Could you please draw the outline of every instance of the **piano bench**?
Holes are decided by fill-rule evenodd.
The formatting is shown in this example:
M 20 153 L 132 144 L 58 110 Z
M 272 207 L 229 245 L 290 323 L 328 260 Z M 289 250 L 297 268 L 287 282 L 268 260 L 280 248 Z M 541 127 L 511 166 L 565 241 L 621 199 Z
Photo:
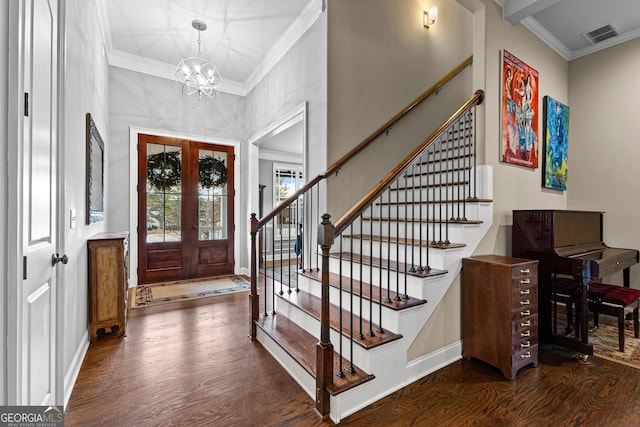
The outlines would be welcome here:
M 619 351 L 624 353 L 625 333 L 625 309 L 632 309 L 633 313 L 633 319 L 634 337 L 639 339 L 639 310 L 640 290 L 626 287 L 599 283 L 589 283 L 588 298 L 592 307 L 594 316 L 594 325 L 597 327 L 599 323 L 599 313 L 605 314 L 617 317 L 618 321 L 619 345 Z

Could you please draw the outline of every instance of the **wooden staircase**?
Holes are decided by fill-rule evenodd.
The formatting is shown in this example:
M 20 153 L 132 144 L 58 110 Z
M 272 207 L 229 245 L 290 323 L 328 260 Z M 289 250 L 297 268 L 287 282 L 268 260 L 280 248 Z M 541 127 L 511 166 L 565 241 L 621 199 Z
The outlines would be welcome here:
M 329 273 L 331 342 L 336 350 L 333 356 L 333 384 L 329 391 L 331 398 L 331 417 L 334 422 L 461 357 L 461 343 L 426 356 L 422 360 L 409 362 L 406 358 L 407 350 L 422 328 L 426 324 L 459 272 L 462 258 L 470 256 L 492 222 L 492 206 L 490 197 L 484 197 L 471 203 L 475 206 L 473 219 L 451 222 L 451 235 L 457 238 L 447 245 L 403 237 L 352 234 L 342 238 L 352 241 L 354 250 L 359 251 L 359 240 L 367 241 L 371 248 L 364 247 L 363 253 L 346 251 L 331 253 Z M 322 272 L 316 268 L 297 272 L 294 285 L 283 284 L 283 294 L 279 293 L 281 282 L 265 277 L 262 281 L 276 286 L 275 309 L 262 315 L 258 323 L 259 331 L 257 338 L 289 371 L 311 396 L 315 398 L 316 362 L 316 347 L 319 338 L 321 310 L 321 288 Z M 412 265 L 394 259 L 396 251 L 408 253 L 419 245 L 430 249 L 431 268 L 411 271 Z M 485 182 L 490 182 L 491 168 L 479 167 L 486 176 Z M 386 222 L 374 217 L 372 223 L 407 222 L 402 218 Z M 412 221 L 421 225 L 440 224 L 439 220 L 434 222 Z M 384 257 L 370 257 L 369 252 L 376 253 L 382 250 Z M 297 372 L 293 365 L 300 365 L 305 372 Z M 482 190 L 485 195 L 490 196 L 490 189 Z M 374 306 L 373 310 L 361 309 L 369 305 Z M 380 283 L 380 277 L 383 287 L 371 283 Z M 391 249 L 380 247 L 391 245 Z M 383 326 L 380 332 L 380 318 Z
M 302 252 L 294 270 L 259 264 L 257 243 L 260 230 L 279 219 L 277 210 L 259 220 L 252 217 L 252 278 L 250 335 L 265 347 L 315 400 L 318 411 L 336 422 L 359 409 L 461 357 L 461 342 L 408 361 L 408 351 L 435 311 L 460 271 L 461 259 L 471 254 L 492 223 L 492 168 L 475 164 L 473 128 L 475 106 L 482 102 L 482 92 L 477 93 L 428 137 L 357 204 L 333 224 L 329 215 L 314 215 L 318 185 L 347 162 L 342 160 L 286 201 L 289 216 L 294 211 L 301 228 Z M 378 135 L 397 122 L 395 118 L 377 131 Z

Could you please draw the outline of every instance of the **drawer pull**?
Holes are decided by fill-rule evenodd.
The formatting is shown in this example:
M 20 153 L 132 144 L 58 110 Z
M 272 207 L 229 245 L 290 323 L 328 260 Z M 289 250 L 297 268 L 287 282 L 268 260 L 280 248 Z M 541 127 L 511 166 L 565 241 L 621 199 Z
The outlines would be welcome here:
M 521 327 L 526 327 L 531 326 L 531 321 L 527 320 L 529 321 L 521 322 Z
M 529 299 L 525 299 L 527 300 L 520 301 L 520 304 L 524 306 L 524 305 L 528 305 L 530 304 L 530 300 Z
M 526 341 L 522 343 L 521 344 L 521 348 L 530 348 L 531 344 L 530 341 Z
M 524 310 L 520 312 L 521 316 L 527 316 L 531 315 L 531 311 L 529 310 Z
M 521 269 L 520 272 L 522 274 L 528 274 L 530 273 L 530 269 L 528 268 L 524 269 Z
M 530 284 L 530 279 L 521 279 L 520 282 L 522 284 Z
M 528 289 L 524 290 L 522 290 L 520 291 L 520 295 L 528 295 L 530 294 L 530 290 Z
M 527 353 L 522 354 L 521 358 L 525 359 L 526 358 L 531 358 L 531 352 L 529 351 L 525 352 Z
M 526 337 L 530 337 L 531 336 L 531 332 L 529 331 L 525 331 L 520 334 L 522 338 Z

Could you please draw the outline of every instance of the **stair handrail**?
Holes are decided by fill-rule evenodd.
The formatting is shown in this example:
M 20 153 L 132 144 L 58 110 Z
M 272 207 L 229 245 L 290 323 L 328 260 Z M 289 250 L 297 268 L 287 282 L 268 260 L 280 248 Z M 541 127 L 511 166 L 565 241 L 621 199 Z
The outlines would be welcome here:
M 468 100 L 448 119 L 444 122 L 394 168 L 375 186 L 333 224 L 334 229 L 332 235 L 336 236 L 340 234 L 374 202 L 383 192 L 387 190 L 390 186 L 421 154 L 426 149 L 435 141 L 455 122 L 474 107 L 482 103 L 484 99 L 484 90 L 477 90 L 472 97 Z
M 470 56 L 432 86 L 426 90 L 399 112 L 355 147 L 334 163 L 325 171 L 306 183 L 297 191 L 261 218 L 257 222 L 252 222 L 252 232 L 256 232 L 267 224 L 272 219 L 313 187 L 319 182 L 340 170 L 342 167 L 377 138 L 391 128 L 426 99 L 436 92 L 473 62 L 473 56 Z

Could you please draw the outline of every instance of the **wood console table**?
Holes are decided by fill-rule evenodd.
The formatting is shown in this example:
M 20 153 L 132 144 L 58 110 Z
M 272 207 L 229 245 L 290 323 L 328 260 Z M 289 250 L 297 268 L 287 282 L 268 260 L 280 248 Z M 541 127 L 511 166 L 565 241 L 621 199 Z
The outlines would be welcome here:
M 126 325 L 126 311 L 128 284 L 128 232 L 120 233 L 103 233 L 93 236 L 88 242 L 89 297 L 90 313 L 90 341 L 93 342 L 97 339 L 99 330 L 113 334 L 119 337 L 125 335 Z

